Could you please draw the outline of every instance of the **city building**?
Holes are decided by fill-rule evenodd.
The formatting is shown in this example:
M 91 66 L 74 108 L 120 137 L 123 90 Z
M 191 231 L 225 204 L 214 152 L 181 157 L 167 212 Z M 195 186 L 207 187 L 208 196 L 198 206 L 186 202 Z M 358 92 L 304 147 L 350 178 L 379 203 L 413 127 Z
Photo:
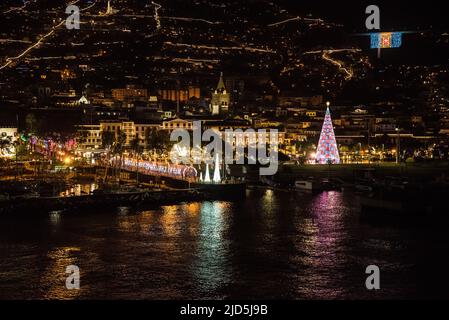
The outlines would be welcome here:
M 17 127 L 9 126 L 1 126 L 0 129 L 0 139 L 2 140 L 7 139 L 12 142 L 13 142 L 17 139 L 18 131 Z
M 306 97 L 308 96 L 297 96 L 293 93 L 285 92 L 287 93 L 281 94 L 278 98 L 278 105 L 281 107 L 317 107 L 323 104 L 323 98 L 321 95 Z
M 122 88 L 114 89 L 111 90 L 113 99 L 119 101 L 123 102 L 129 100 L 133 100 L 146 99 L 148 96 L 148 90 L 146 89 L 136 87 L 138 86 L 132 85 L 127 85 L 126 88 Z
M 100 149 L 102 146 L 102 132 L 100 123 L 93 125 L 82 125 L 78 126 L 77 131 L 77 148 L 78 152 L 90 152 L 94 150 Z
M 177 89 L 162 89 L 158 90 L 158 94 L 161 100 L 175 102 L 179 101 L 180 102 L 187 102 L 188 100 L 195 99 L 200 99 L 201 97 L 200 88 L 195 86 L 188 86 L 187 88 Z

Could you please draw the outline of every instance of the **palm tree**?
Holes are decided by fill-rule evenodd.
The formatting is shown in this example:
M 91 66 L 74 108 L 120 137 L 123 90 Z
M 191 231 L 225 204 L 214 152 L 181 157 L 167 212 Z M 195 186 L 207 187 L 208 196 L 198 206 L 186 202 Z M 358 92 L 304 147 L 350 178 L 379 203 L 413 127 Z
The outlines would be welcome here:
M 165 131 L 156 129 L 157 128 L 152 128 L 152 130 L 146 132 L 146 139 L 147 143 L 146 147 L 152 150 L 154 155 L 158 154 L 157 153 L 157 152 L 161 153 L 167 150 L 171 144 L 170 138 L 169 134 Z
M 34 114 L 30 113 L 28 113 L 25 119 L 26 125 L 28 132 L 32 133 L 36 131 L 37 124 L 37 120 Z
M 131 140 L 130 144 L 136 164 L 136 184 L 138 184 L 138 177 L 139 172 L 138 163 L 138 157 L 141 151 L 140 141 L 137 134 L 136 134 L 135 138 Z
M 119 155 L 119 159 L 118 168 L 116 167 L 118 171 L 119 177 L 119 184 L 120 182 L 120 177 L 122 165 L 123 157 L 123 153 L 126 143 L 126 141 L 127 137 L 125 132 L 121 130 L 119 130 L 117 134 L 117 139 L 114 146 L 114 153 L 115 155 Z
M 115 140 L 115 136 L 113 132 L 109 131 L 103 131 L 102 134 L 102 147 L 107 150 L 109 150 L 111 149 L 113 145 Z
M 139 138 L 137 136 L 131 140 L 130 143 L 130 147 L 133 152 L 134 157 L 135 156 L 141 151 L 140 142 Z
M 115 139 L 115 135 L 113 132 L 107 131 L 103 131 L 102 134 L 102 148 L 106 150 L 106 162 L 104 180 L 106 182 L 108 174 L 109 162 L 110 154 L 112 150 L 112 148 L 114 144 Z

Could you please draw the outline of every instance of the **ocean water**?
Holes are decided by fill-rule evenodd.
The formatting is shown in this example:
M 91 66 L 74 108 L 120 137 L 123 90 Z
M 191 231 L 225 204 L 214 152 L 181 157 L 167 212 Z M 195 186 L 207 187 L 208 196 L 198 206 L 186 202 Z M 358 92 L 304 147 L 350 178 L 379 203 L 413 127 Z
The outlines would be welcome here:
M 143 211 L 122 208 L 109 212 L 90 212 L 52 213 L 42 217 L 0 217 L 0 299 L 408 299 L 448 298 L 447 281 L 449 243 L 445 226 L 403 227 L 373 226 L 360 221 L 357 195 L 352 193 L 326 192 L 314 195 L 301 193 L 266 190 L 248 191 L 247 199 L 239 202 L 203 202 L 161 207 L 153 210 Z M 380 268 L 380 290 L 370 291 L 365 288 L 366 266 L 375 264 Z M 81 275 L 80 290 L 67 290 L 65 286 L 67 265 L 78 265 Z

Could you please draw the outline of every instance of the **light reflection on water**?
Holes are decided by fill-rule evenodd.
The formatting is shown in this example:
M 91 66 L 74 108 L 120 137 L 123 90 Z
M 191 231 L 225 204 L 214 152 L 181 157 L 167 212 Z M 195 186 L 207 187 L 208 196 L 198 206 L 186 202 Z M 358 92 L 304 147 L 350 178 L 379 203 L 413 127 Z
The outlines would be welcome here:
M 228 260 L 231 255 L 229 248 L 228 240 L 224 238 L 223 232 L 227 229 L 227 223 L 224 217 L 229 211 L 230 204 L 217 202 L 204 202 L 200 208 L 200 217 L 197 247 L 197 259 L 195 259 L 192 268 L 195 281 L 198 285 L 198 288 L 204 298 L 214 298 L 214 295 L 209 296 L 211 292 L 215 292 L 220 286 L 228 283 L 230 274 L 230 264 Z
M 422 265 L 420 258 L 420 245 L 431 243 L 438 234 L 434 232 L 417 240 L 415 231 L 407 229 L 377 228 L 361 224 L 358 219 L 355 195 L 336 192 L 326 192 L 317 195 L 268 191 L 250 191 L 247 200 L 236 202 L 206 202 L 167 206 L 137 213 L 128 208 L 119 208 L 114 212 L 91 214 L 70 214 L 52 213 L 47 220 L 38 218 L 20 219 L 2 218 L 0 228 L 0 298 L 52 298 L 65 299 L 88 298 L 154 299 L 257 298 L 315 299 L 332 298 L 400 298 L 421 296 L 417 289 L 416 266 Z M 378 264 L 385 273 L 382 277 L 383 292 L 374 295 L 364 289 L 364 268 L 370 264 Z M 81 291 L 69 291 L 65 289 L 65 267 L 71 264 L 79 265 L 81 272 Z M 446 242 L 441 242 L 437 250 L 446 250 Z
M 48 252 L 47 259 L 49 263 L 46 265 L 40 280 L 41 289 L 46 288 L 43 291 L 43 299 L 77 299 L 82 292 L 78 290 L 61 290 L 60 285 L 51 285 L 55 283 L 61 283 L 65 286 L 66 277 L 67 275 L 59 271 L 65 270 L 68 265 L 76 265 L 77 261 L 76 257 L 80 250 L 80 248 L 74 247 L 63 247 L 61 248 L 56 248 Z

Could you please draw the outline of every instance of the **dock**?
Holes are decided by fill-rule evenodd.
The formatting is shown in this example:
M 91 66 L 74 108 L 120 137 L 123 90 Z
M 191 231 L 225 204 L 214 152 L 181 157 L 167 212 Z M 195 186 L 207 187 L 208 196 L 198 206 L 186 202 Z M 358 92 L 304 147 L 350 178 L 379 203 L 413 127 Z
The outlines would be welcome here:
M 16 198 L 9 200 L 0 201 L 0 214 L 28 214 L 30 215 L 43 214 L 54 211 L 60 211 L 77 212 L 81 211 L 90 212 L 123 206 L 134 207 L 147 206 L 173 205 L 185 202 L 193 202 L 207 200 L 204 194 L 194 189 L 188 190 L 148 190 L 136 192 L 99 192 L 87 195 L 59 197 L 44 197 Z

